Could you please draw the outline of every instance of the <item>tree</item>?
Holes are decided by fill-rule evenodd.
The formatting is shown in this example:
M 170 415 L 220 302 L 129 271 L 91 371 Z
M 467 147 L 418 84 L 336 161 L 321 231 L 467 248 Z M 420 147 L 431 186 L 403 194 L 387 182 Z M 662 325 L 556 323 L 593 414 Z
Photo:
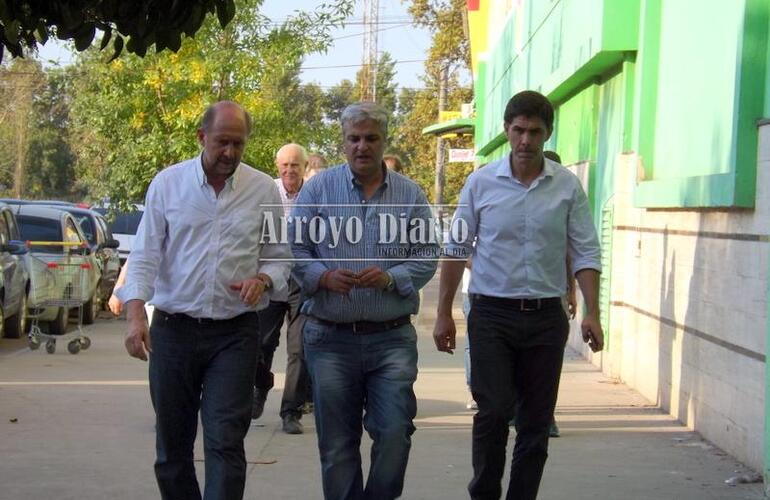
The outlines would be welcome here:
M 395 133 L 399 150 L 404 151 L 408 174 L 425 189 L 429 199 L 433 200 L 434 192 L 433 188 L 435 173 L 436 142 L 434 136 L 422 136 L 422 129 L 438 121 L 438 92 L 441 69 L 447 68 L 449 75 L 447 98 L 448 109 L 453 110 L 459 109 L 462 103 L 471 102 L 472 88 L 459 85 L 458 69 L 470 70 L 470 56 L 469 43 L 464 34 L 463 26 L 466 6 L 465 0 L 413 0 L 408 9 L 415 24 L 428 28 L 434 34 L 422 79 L 426 87 L 404 98 L 404 106 L 409 108 Z M 456 203 L 461 188 L 472 169 L 472 164 L 450 164 L 446 172 L 445 203 Z M 461 148 L 472 147 L 472 138 L 450 138 L 451 147 Z
M 163 1 L 80 0 L 36 1 L 16 2 L 5 0 L 0 0 L 0 62 L 5 48 L 15 57 L 22 57 L 26 49 L 35 49 L 46 42 L 52 35 L 62 40 L 73 40 L 76 49 L 81 52 L 91 46 L 98 30 L 103 33 L 100 44 L 101 49 L 109 47 L 111 40 L 116 58 L 124 48 L 129 52 L 143 57 L 152 46 L 158 52 L 167 48 L 175 52 L 179 50 L 184 36 L 193 38 L 200 29 L 209 14 L 216 13 L 220 25 L 223 29 L 235 17 L 235 0 L 194 0 L 167 2 Z
M 277 28 L 258 9 L 260 0 L 239 0 L 235 20 L 223 30 L 211 20 L 206 20 L 195 38 L 186 38 L 177 53 L 157 52 L 142 58 L 121 58 L 108 65 L 104 64 L 105 56 L 94 50 L 87 51 L 78 56 L 72 110 L 73 142 L 78 160 L 78 174 L 95 198 L 108 196 L 115 202 L 124 204 L 141 200 L 152 177 L 163 167 L 194 155 L 199 151 L 195 135 L 201 113 L 207 104 L 223 99 L 230 99 L 240 103 L 251 113 L 253 120 L 252 138 L 245 152 L 244 161 L 272 173 L 274 152 L 284 141 L 292 139 L 296 118 L 287 113 L 283 94 L 287 86 L 295 86 L 300 62 L 304 54 L 325 49 L 330 42 L 330 29 L 343 21 L 350 13 L 353 0 L 339 0 L 310 13 L 300 13 Z
M 85 193 L 82 186 L 75 185 L 75 157 L 69 143 L 69 122 L 70 94 L 67 70 L 61 69 L 47 70 L 45 84 L 34 99 L 29 147 L 26 158 L 24 189 L 21 195 L 25 197 L 48 199 L 81 199 Z
M 10 65 L 0 66 L 0 190 L 9 196 L 20 197 L 23 191 L 24 172 L 31 133 L 35 130 L 30 125 L 30 118 L 32 114 L 34 97 L 44 85 L 45 77 L 38 62 L 30 60 L 14 60 Z

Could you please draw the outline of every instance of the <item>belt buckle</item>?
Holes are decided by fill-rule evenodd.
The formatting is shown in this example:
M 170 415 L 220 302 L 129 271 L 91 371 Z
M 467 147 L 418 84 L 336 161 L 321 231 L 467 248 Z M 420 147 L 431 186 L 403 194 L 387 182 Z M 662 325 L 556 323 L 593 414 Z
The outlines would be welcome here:
M 531 312 L 536 311 L 541 309 L 541 298 L 535 299 L 521 299 L 520 307 L 520 311 L 525 312 Z M 526 302 L 535 302 L 534 307 L 528 307 Z
M 352 321 L 352 332 L 354 333 L 358 333 L 357 324 L 359 323 L 354 321 L 353 323 Z

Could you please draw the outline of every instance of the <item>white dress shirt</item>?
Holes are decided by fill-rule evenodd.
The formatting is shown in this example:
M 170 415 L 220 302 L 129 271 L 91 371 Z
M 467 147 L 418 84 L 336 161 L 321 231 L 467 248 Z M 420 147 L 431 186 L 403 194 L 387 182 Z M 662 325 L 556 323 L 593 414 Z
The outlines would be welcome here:
M 291 250 L 287 244 L 268 237 L 262 242 L 265 217 L 279 220 L 282 214 L 278 189 L 270 177 L 242 163 L 228 180 L 218 197 L 206 178 L 199 156 L 164 169 L 154 178 L 148 190 L 143 217 L 132 249 L 126 283 L 118 292 L 119 298 L 125 302 L 132 299 L 151 300 L 156 308 L 169 313 L 183 313 L 200 318 L 228 319 L 256 308 L 242 302 L 237 291 L 230 289 L 230 284 L 265 273 L 272 279 L 273 289 L 263 295 L 256 309 L 266 307 L 271 293 L 285 293 L 291 266 Z
M 464 258 L 472 255 L 472 270 L 469 288 L 469 293 L 509 298 L 539 298 L 560 297 L 567 292 L 565 256 L 570 255 L 574 274 L 586 268 L 601 271 L 600 249 L 587 198 L 577 177 L 558 163 L 546 159 L 541 175 L 527 187 L 512 175 L 509 155 L 471 174 L 463 188 L 453 222 L 453 227 L 460 228 L 457 220 L 462 219 L 467 225 L 469 234 L 454 233 L 450 231 L 444 250 L 446 257 Z

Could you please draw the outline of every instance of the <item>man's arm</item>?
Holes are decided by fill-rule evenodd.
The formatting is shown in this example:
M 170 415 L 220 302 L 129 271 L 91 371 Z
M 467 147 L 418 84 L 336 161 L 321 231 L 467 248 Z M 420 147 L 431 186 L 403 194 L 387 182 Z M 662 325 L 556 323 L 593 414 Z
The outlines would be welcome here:
M 157 176 L 150 184 L 145 202 L 145 209 L 135 237 L 130 258 L 131 262 L 126 274 L 126 283 L 115 293 L 125 305 L 127 313 L 127 325 L 128 329 L 125 340 L 125 346 L 130 356 L 147 361 L 147 352 L 151 351 L 148 322 L 143 306 L 154 295 L 154 284 L 158 271 L 158 266 L 162 259 L 162 249 L 166 235 L 165 207 L 159 180 Z
M 414 256 L 386 270 L 394 277 L 395 289 L 401 296 L 406 297 L 416 293 L 427 284 L 435 274 L 437 267 L 437 260 L 440 255 L 440 249 L 427 199 L 421 190 L 414 201 L 415 207 L 412 218 L 421 219 L 428 230 L 435 232 L 429 236 L 425 234 L 429 241 L 421 242 L 416 242 L 410 245 L 410 255 Z
M 581 328 L 583 340 L 588 343 L 593 352 L 598 352 L 603 349 L 604 341 L 603 333 L 599 317 L 599 272 L 593 269 L 582 269 L 576 273 L 576 278 L 582 293 L 586 307 L 586 313 L 581 324 Z
M 445 259 L 441 264 L 437 317 L 433 333 L 434 341 L 438 350 L 452 354 L 455 347 L 456 329 L 452 313 L 453 301 L 464 271 L 465 262 L 459 259 L 455 260 Z
M 321 279 L 329 269 L 325 264 L 318 260 L 314 252 L 314 246 L 310 240 L 307 221 L 311 220 L 313 216 L 317 214 L 318 194 L 317 182 L 311 182 L 316 179 L 311 179 L 300 192 L 288 223 L 288 234 L 291 241 L 291 250 L 295 260 L 292 274 L 301 287 L 305 297 L 313 296 L 318 290 L 321 283 Z M 301 225 L 297 231 L 297 224 Z

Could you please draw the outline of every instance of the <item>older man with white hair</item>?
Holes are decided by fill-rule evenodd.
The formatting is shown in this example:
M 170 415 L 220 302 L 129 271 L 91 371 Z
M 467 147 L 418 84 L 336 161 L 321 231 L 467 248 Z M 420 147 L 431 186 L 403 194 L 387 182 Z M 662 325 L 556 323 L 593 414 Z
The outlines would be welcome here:
M 260 337 L 262 349 L 257 364 L 252 410 L 252 419 L 258 419 L 263 413 L 267 394 L 274 384 L 274 377 L 271 368 L 274 353 L 279 343 L 281 329 L 286 319 L 288 324 L 286 345 L 287 349 L 287 360 L 286 377 L 280 411 L 283 431 L 289 434 L 303 434 L 303 427 L 301 423 L 302 409 L 307 396 L 308 376 L 303 355 L 301 324 L 299 316 L 300 288 L 294 279 L 290 279 L 288 293 L 281 296 L 273 295 L 267 308 L 259 312 Z M 276 154 L 275 160 L 279 175 L 275 180 L 281 198 L 285 217 L 289 216 L 301 189 L 308 160 L 307 152 L 303 146 L 294 143 L 282 146 Z

